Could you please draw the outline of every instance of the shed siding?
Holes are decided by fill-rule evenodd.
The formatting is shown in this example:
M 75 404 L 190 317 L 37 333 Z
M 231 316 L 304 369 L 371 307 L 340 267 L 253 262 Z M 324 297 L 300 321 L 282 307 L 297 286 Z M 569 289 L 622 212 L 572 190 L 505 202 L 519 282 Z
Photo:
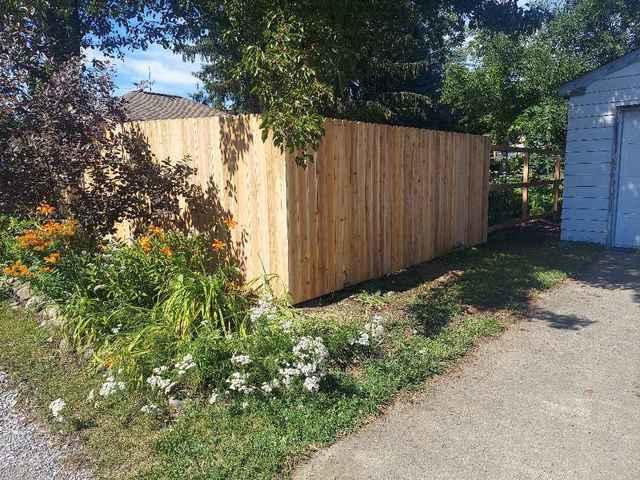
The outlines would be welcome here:
M 616 112 L 618 107 L 636 105 L 640 105 L 640 63 L 635 63 L 590 84 L 586 89 L 584 94 L 570 98 L 565 167 L 565 185 L 562 218 L 562 240 L 581 241 L 606 244 L 609 236 L 610 188 L 614 149 Z

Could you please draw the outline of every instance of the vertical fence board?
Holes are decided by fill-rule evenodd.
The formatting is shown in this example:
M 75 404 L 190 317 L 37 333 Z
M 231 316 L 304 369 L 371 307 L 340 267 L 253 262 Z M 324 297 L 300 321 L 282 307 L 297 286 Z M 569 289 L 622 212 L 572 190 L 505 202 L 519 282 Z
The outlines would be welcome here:
M 188 153 L 198 171 L 193 181 L 207 191 L 201 211 L 189 212 L 189 220 L 197 230 L 220 214 L 215 203 L 238 221 L 239 225 L 232 235 L 241 252 L 247 277 L 254 278 L 266 273 L 277 275 L 283 290 L 288 291 L 294 302 L 303 301 L 434 258 L 460 246 L 474 245 L 485 241 L 487 232 L 489 140 L 477 136 L 327 119 L 325 135 L 311 165 L 304 169 L 295 164 L 293 154 L 283 154 L 269 138 L 262 142 L 258 116 L 137 122 L 137 126 L 147 138 L 156 157 L 179 158 Z

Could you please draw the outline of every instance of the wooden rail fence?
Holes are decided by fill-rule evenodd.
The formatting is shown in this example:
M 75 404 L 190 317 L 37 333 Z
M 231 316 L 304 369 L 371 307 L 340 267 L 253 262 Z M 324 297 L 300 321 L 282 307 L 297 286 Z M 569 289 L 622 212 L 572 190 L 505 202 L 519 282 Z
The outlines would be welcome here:
M 489 192 L 502 191 L 513 191 L 521 188 L 521 214 L 518 218 L 514 218 L 498 224 L 489 226 L 488 231 L 492 232 L 507 228 L 533 220 L 543 218 L 547 218 L 547 215 L 539 216 L 531 216 L 529 210 L 529 194 L 531 188 L 541 187 L 552 188 L 553 192 L 552 214 L 555 221 L 559 219 L 560 210 L 561 191 L 563 184 L 563 180 L 561 172 L 562 155 L 551 150 L 531 149 L 510 146 L 498 145 L 491 146 L 491 161 L 496 162 L 496 153 L 501 153 L 506 154 L 513 153 L 522 154 L 522 166 L 521 175 L 522 181 L 514 183 L 491 183 L 489 187 Z M 530 158 L 531 154 L 537 154 L 551 156 L 554 160 L 554 168 L 553 179 L 534 180 L 530 181 Z
M 211 192 L 209 201 L 234 216 L 239 225 L 232 234 L 240 246 L 246 275 L 250 278 L 267 273 L 276 275 L 282 288 L 298 303 L 432 259 L 458 247 L 475 245 L 486 241 L 487 225 L 490 142 L 482 136 L 334 120 L 326 121 L 326 132 L 312 164 L 306 169 L 296 166 L 292 155 L 281 153 L 269 139 L 262 141 L 258 116 L 242 116 L 150 121 L 137 123 L 157 157 L 179 158 L 188 153 L 198 171 L 193 181 Z M 203 224 L 216 209 L 207 210 L 205 201 L 202 211 L 189 212 L 194 223 Z

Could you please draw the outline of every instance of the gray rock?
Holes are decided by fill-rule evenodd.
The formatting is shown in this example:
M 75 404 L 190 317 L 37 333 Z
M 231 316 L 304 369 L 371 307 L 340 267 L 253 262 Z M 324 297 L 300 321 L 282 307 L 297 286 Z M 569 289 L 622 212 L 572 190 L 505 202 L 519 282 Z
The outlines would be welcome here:
M 14 294 L 19 302 L 21 304 L 25 304 L 33 295 L 31 287 L 29 283 L 22 283 L 15 287 L 14 288 Z
M 82 358 L 87 361 L 91 360 L 94 354 L 95 353 L 93 348 L 89 347 L 86 347 L 82 353 Z
M 168 399 L 168 403 L 169 407 L 174 413 L 179 413 L 184 409 L 185 405 L 185 401 L 183 400 L 179 400 L 172 397 Z
M 34 294 L 25 302 L 25 307 L 34 310 L 38 311 L 42 309 L 47 303 L 46 299 L 42 296 Z
M 51 326 L 58 327 L 62 325 L 62 319 L 61 315 L 60 310 L 55 304 L 49 304 L 40 311 L 39 315 L 41 319 L 41 326 Z
M 70 345 L 68 341 L 64 336 L 60 341 L 59 345 L 59 349 L 63 352 L 71 351 L 70 350 Z

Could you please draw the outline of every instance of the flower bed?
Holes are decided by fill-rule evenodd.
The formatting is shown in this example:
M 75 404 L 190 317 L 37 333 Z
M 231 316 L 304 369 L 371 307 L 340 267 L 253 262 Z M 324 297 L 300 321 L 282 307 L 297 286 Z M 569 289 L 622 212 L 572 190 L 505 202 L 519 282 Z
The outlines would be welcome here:
M 357 357 L 375 355 L 379 350 L 384 332 L 384 320 L 379 315 L 369 321 L 348 321 L 325 325 L 296 315 L 284 300 L 274 298 L 268 283 L 245 285 L 224 240 L 190 236 L 151 226 L 130 245 L 115 242 L 91 243 L 83 238 L 76 222 L 70 219 L 54 219 L 55 208 L 41 204 L 36 218 L 24 221 L 2 218 L 2 256 L 4 276 L 29 283 L 32 288 L 56 304 L 63 318 L 62 329 L 64 336 L 76 351 L 84 353 L 103 378 L 103 384 L 87 393 L 89 398 L 96 401 L 136 390 L 144 392 L 147 402 L 140 409 L 143 414 L 161 415 L 182 408 L 186 402 L 205 399 L 211 404 L 219 402 L 246 406 L 248 398 L 267 399 L 272 396 L 313 395 L 324 389 L 332 369 L 344 369 Z M 61 402 L 55 404 L 55 417 L 61 418 Z M 225 219 L 226 227 L 235 228 L 234 219 Z

